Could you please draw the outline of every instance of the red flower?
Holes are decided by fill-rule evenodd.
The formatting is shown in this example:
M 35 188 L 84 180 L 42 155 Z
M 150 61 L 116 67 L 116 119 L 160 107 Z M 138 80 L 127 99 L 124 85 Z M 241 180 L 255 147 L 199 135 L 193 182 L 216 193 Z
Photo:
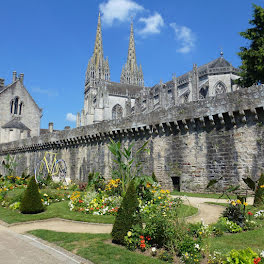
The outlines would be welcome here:
M 90 208 L 90 210 L 93 210 L 93 208 Z
M 253 214 L 253 213 L 249 211 L 248 214 L 248 215 L 252 216 Z
M 97 211 L 99 208 L 100 207 L 96 207 Z
M 141 234 L 140 239 L 144 239 L 144 235 L 143 237 Z
M 142 249 L 146 247 L 146 245 L 145 244 L 141 244 L 140 246 Z
M 144 244 L 145 242 L 145 240 L 141 240 L 141 244 Z
M 254 260 L 254 264 L 258 264 L 261 260 L 261 258 L 259 257 L 255 259 Z
M 83 200 L 79 199 L 79 203 L 83 203 Z
M 149 242 L 151 239 L 151 237 L 150 236 L 146 236 L 146 238 Z

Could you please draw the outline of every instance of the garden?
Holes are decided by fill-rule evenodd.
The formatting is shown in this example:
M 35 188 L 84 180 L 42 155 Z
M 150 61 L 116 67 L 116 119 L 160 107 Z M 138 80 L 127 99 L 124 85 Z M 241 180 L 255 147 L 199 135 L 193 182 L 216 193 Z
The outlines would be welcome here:
M 184 204 L 182 198 L 171 195 L 170 191 L 162 188 L 158 182 L 154 173 L 150 175 L 144 175 L 140 161 L 143 154 L 149 152 L 147 142 L 137 150 L 132 143 L 127 147 L 122 146 L 120 142 L 111 141 L 109 148 L 113 156 L 114 165 L 109 179 L 105 179 L 99 172 L 89 172 L 87 183 L 62 182 L 54 181 L 49 174 L 46 178 L 38 176 L 38 180 L 24 172 L 19 176 L 15 174 L 17 164 L 11 156 L 7 156 L 4 164 L 5 172 L 0 178 L 0 220 L 10 224 L 35 220 L 42 220 L 56 217 L 76 221 L 113 224 L 112 234 L 82 234 L 66 233 L 43 230 L 30 231 L 31 234 L 58 245 L 96 263 L 185 263 L 189 264 L 200 263 L 264 263 L 264 173 L 255 182 L 249 178 L 243 180 L 254 195 L 254 205 L 248 205 L 246 196 L 235 195 L 234 188 L 230 188 L 230 193 L 224 193 L 229 199 L 229 204 L 222 204 L 225 208 L 222 215 L 216 223 L 208 225 L 203 222 L 193 223 L 186 222 L 186 217 L 197 213 L 197 208 Z M 209 184 L 212 188 L 216 181 Z

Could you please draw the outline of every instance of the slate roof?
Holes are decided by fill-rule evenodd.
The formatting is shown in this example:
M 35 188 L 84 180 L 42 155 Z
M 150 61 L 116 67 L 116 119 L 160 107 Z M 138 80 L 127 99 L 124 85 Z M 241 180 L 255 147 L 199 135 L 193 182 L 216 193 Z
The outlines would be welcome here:
M 40 135 L 42 135 L 50 133 L 49 130 L 50 129 L 40 129 Z M 53 132 L 56 132 L 61 130 L 53 130 Z
M 133 97 L 143 89 L 143 87 L 138 86 L 134 85 L 118 83 L 109 81 L 106 82 L 107 89 L 109 92 L 111 94 L 127 96 L 128 95 Z
M 10 121 L 9 122 L 2 126 L 2 128 L 14 128 L 22 130 L 30 130 L 29 128 L 20 121 L 16 119 L 14 119 Z

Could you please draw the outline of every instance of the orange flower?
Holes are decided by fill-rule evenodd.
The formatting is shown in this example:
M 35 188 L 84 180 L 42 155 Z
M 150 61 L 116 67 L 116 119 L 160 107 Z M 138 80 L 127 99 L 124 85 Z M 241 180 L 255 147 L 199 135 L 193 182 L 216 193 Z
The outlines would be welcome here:
M 143 237 L 141 234 L 140 239 L 144 239 L 144 235 Z

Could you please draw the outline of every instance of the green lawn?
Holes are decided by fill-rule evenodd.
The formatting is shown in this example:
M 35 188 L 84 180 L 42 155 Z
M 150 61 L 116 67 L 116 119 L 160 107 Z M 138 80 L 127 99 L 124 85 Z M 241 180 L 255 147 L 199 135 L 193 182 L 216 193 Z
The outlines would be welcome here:
M 210 193 L 194 193 L 186 192 L 172 191 L 171 194 L 173 195 L 184 196 L 193 197 L 210 198 L 214 198 L 218 199 L 221 195 L 222 194 Z M 231 200 L 232 199 L 236 199 L 236 195 L 230 195 Z M 220 198 L 223 199 L 228 199 L 228 198 L 225 194 L 224 196 Z
M 46 219 L 58 217 L 59 218 L 74 220 L 79 221 L 99 223 L 114 223 L 114 216 L 106 215 L 101 216 L 97 215 L 92 215 L 86 214 L 79 212 L 74 212 L 69 210 L 68 204 L 67 200 L 63 202 L 53 203 L 47 207 L 46 211 L 38 214 L 22 214 L 17 210 L 13 210 L 6 208 L 0 207 L 0 219 L 10 224 L 12 223 Z
M 220 252 L 225 253 L 233 249 L 240 250 L 238 249 L 243 249 L 248 247 L 252 248 L 255 252 L 262 251 L 264 248 L 264 227 L 258 229 L 250 231 L 235 234 L 229 235 L 231 234 L 225 234 L 224 236 L 211 238 L 208 239 L 209 246 L 212 251 L 216 251 Z
M 58 217 L 59 218 L 68 219 L 78 221 L 90 222 L 95 223 L 108 223 L 113 224 L 115 217 L 108 215 L 92 215 L 86 214 L 79 212 L 74 212 L 69 210 L 68 204 L 67 200 L 63 202 L 53 203 L 47 207 L 46 211 L 38 214 L 22 214 L 17 210 L 13 210 L 6 208 L 0 206 L 0 220 L 4 221 L 10 224 L 18 222 L 23 222 L 37 220 L 41 220 Z M 196 213 L 198 209 L 194 207 L 185 205 L 181 205 L 179 209 L 179 217 L 184 217 L 192 215 Z
M 157 259 L 139 254 L 128 250 L 122 247 L 106 243 L 103 241 L 111 239 L 111 235 L 107 234 L 91 234 L 69 233 L 56 232 L 52 231 L 44 230 L 36 230 L 28 232 L 44 240 L 48 241 L 66 249 L 84 258 L 88 259 L 96 264 L 136 264 L 134 263 L 147 264 L 151 263 L 155 264 L 164 263 L 164 262 Z

